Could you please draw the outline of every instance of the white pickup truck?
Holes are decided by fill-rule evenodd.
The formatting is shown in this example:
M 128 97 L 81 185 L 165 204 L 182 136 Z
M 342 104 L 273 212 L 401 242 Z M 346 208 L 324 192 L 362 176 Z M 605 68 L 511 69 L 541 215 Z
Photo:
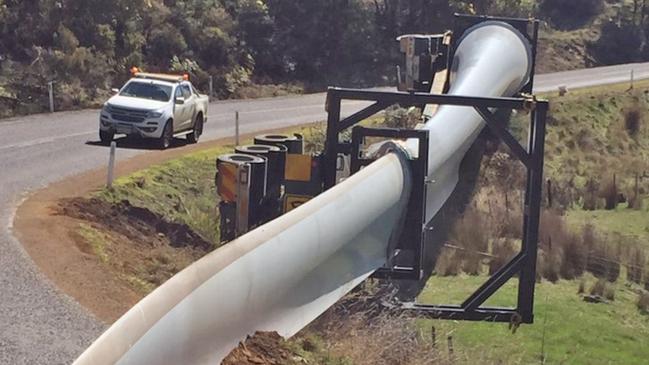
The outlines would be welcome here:
M 137 72 L 134 77 L 125 84 L 121 90 L 113 90 L 117 93 L 105 103 L 100 113 L 100 123 L 99 136 L 102 143 L 110 143 L 116 134 L 122 134 L 156 139 L 160 148 L 165 149 L 169 147 L 173 138 L 184 135 L 190 143 L 196 143 L 203 132 L 203 125 L 207 122 L 209 97 L 205 95 L 201 95 L 184 76 L 145 73 Z

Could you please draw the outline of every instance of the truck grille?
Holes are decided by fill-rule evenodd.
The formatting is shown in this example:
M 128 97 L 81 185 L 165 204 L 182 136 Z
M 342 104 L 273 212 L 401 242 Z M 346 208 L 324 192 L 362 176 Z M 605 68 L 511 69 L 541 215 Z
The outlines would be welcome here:
M 134 109 L 111 106 L 110 105 L 109 110 L 113 119 L 120 121 L 134 123 L 140 123 L 144 121 L 148 112 L 140 110 Z

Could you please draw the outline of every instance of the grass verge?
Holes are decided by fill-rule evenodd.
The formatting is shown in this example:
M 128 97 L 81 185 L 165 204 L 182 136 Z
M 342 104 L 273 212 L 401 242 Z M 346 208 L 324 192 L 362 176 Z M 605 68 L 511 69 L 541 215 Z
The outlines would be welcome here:
M 428 332 L 434 325 L 439 338 L 454 337 L 456 356 L 461 363 L 502 364 L 529 364 L 533 363 L 556 364 L 643 364 L 649 357 L 649 348 L 643 344 L 649 343 L 649 318 L 639 312 L 637 307 L 638 299 L 637 288 L 621 284 L 617 285 L 615 300 L 608 303 L 587 303 L 578 295 L 579 281 L 568 281 L 562 280 L 554 284 L 545 281 L 537 285 L 535 309 L 536 316 L 534 325 L 523 325 L 513 334 L 505 324 L 420 320 L 419 325 Z M 459 303 L 487 279 L 482 276 L 464 276 L 451 278 L 432 277 L 418 300 L 425 303 Z M 486 305 L 511 306 L 516 300 L 515 279 L 492 298 Z M 587 276 L 588 287 L 597 281 L 594 277 Z

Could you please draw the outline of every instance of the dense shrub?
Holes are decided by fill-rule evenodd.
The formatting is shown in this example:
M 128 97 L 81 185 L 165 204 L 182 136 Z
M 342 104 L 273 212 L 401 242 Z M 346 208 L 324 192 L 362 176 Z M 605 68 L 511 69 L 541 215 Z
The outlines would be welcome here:
M 451 233 L 450 242 L 461 248 L 456 254 L 461 260 L 462 271 L 468 274 L 477 275 L 481 272 L 482 254 L 488 252 L 489 238 L 486 222 L 482 218 L 481 214 L 476 210 L 470 207 L 455 224 Z
M 455 249 L 447 248 L 443 248 L 436 262 L 435 269 L 435 274 L 441 276 L 454 276 L 458 275 L 462 272 L 461 267 L 462 262 L 461 258 L 457 253 Z
M 189 71 L 195 84 L 205 91 L 209 76 L 213 77 L 215 91 L 220 98 L 238 95 L 237 90 L 253 83 L 275 84 L 288 83 L 304 84 L 307 89 L 319 89 L 330 84 L 346 86 L 362 86 L 390 82 L 394 77 L 393 66 L 402 58 L 394 39 L 400 34 L 421 32 L 434 33 L 450 29 L 453 13 L 467 4 L 437 0 L 421 2 L 383 0 L 371 2 L 359 0 L 301 1 L 283 0 L 231 0 L 225 1 L 203 0 L 181 1 L 146 0 L 71 0 L 67 1 L 45 0 L 24 1 L 0 0 L 0 89 L 24 88 L 9 97 L 0 91 L 2 105 L 18 109 L 29 103 L 40 107 L 42 99 L 47 99 L 47 90 L 43 88 L 52 78 L 62 85 L 80 82 L 88 95 L 95 92 L 88 89 L 117 87 L 130 76 L 128 71 L 133 65 L 149 71 Z M 46 66 L 35 71 L 46 80 L 20 78 L 38 64 Z M 175 60 L 193 61 L 192 69 L 175 67 Z M 505 0 L 512 5 L 520 0 Z M 41 54 L 54 53 L 51 58 Z
M 641 294 L 640 292 L 638 299 L 637 306 L 641 313 L 645 314 L 649 314 L 649 293 L 647 292 L 642 292 Z
M 644 123 L 644 110 L 637 101 L 626 109 L 624 111 L 624 126 L 626 130 L 630 137 L 635 138 L 638 136 Z
M 644 276 L 645 268 L 647 261 L 646 255 L 643 249 L 639 247 L 633 247 L 630 253 L 630 257 L 628 258 L 627 273 L 627 280 L 636 283 L 641 284 Z
M 511 240 L 505 239 L 497 239 L 493 241 L 491 253 L 494 257 L 490 259 L 489 266 L 489 275 L 493 275 L 508 262 L 512 259 L 517 252 L 518 252 L 515 247 Z
M 612 301 L 615 300 L 615 286 L 614 288 L 613 284 L 607 284 L 607 285 L 604 292 L 604 297 L 608 300 Z
M 607 282 L 602 279 L 598 279 L 593 285 L 590 290 L 590 295 L 604 297 L 605 295 L 606 290 L 607 286 Z
M 599 198 L 597 194 L 599 189 L 599 185 L 596 180 L 592 178 L 587 181 L 586 185 L 583 190 L 582 194 L 583 204 L 582 209 L 591 211 L 599 208 L 598 200 Z
M 618 23 L 610 21 L 602 26 L 600 38 L 590 46 L 591 52 L 598 63 L 606 65 L 634 62 L 640 60 L 644 36 L 642 29 L 633 23 L 629 22 Z M 573 3 L 571 1 L 565 3 Z
M 614 210 L 617 206 L 619 201 L 619 197 L 617 185 L 615 177 L 613 179 L 606 182 L 602 188 L 600 192 L 600 197 L 605 200 L 605 209 L 610 210 Z
M 442 250 L 436 262 L 435 271 L 437 275 L 446 276 L 452 276 L 463 272 L 473 276 L 483 273 L 483 269 L 486 265 L 491 273 L 495 272 L 513 257 L 519 251 L 516 247 L 516 240 L 493 236 L 497 232 L 492 229 L 495 221 L 473 206 L 466 210 L 454 224 L 449 234 L 447 247 Z M 493 239 L 490 251 L 490 241 Z
M 551 281 L 556 281 L 560 277 L 566 279 L 573 279 L 582 275 L 585 269 L 588 252 L 580 236 L 570 231 L 566 225 L 563 218 L 557 211 L 551 210 L 543 210 L 539 228 L 540 234 L 540 243 L 543 254 L 543 259 L 540 263 L 539 268 L 541 276 Z
M 604 0 L 542 0 L 539 9 L 540 15 L 549 20 L 555 27 L 562 29 L 574 29 L 582 26 L 589 21 L 596 15 L 600 13 L 603 7 Z
M 593 245 L 588 255 L 586 269 L 596 277 L 605 279 L 611 282 L 615 282 L 619 277 L 621 266 L 619 260 L 620 260 L 619 249 L 612 246 L 612 242 L 600 241 Z
M 560 252 L 556 251 L 549 251 L 543 250 L 539 252 L 537 264 L 537 280 L 545 279 L 553 283 L 557 282 L 560 278 L 560 273 L 561 259 Z
M 587 254 L 587 250 L 577 235 L 571 234 L 570 239 L 563 243 L 563 259 L 561 263 L 560 273 L 563 278 L 570 280 L 580 277 L 584 272 L 586 264 Z

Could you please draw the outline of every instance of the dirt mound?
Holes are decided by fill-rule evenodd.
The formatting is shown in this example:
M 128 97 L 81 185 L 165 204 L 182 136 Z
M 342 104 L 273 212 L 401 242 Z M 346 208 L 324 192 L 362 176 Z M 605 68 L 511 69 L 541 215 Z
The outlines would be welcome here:
M 186 225 L 167 221 L 164 217 L 148 210 L 134 206 L 126 201 L 115 204 L 94 198 L 71 198 L 59 201 L 55 214 L 71 218 L 78 222 L 77 227 L 68 234 L 79 250 L 85 254 L 93 257 L 112 272 L 114 276 L 139 293 L 145 295 L 183 269 L 215 248 L 212 244 L 193 231 Z
M 59 206 L 61 214 L 71 217 L 101 224 L 112 232 L 120 233 L 136 242 L 144 242 L 158 247 L 162 241 L 168 241 L 171 246 L 176 248 L 191 247 L 206 250 L 213 248 L 211 244 L 194 232 L 186 225 L 168 221 L 147 209 L 133 206 L 127 200 L 115 205 L 99 199 L 74 198 L 61 201 Z
M 293 363 L 294 353 L 286 347 L 285 341 L 280 335 L 275 332 L 257 332 L 254 336 L 250 336 L 235 349 L 222 361 L 221 365 L 283 365 Z

